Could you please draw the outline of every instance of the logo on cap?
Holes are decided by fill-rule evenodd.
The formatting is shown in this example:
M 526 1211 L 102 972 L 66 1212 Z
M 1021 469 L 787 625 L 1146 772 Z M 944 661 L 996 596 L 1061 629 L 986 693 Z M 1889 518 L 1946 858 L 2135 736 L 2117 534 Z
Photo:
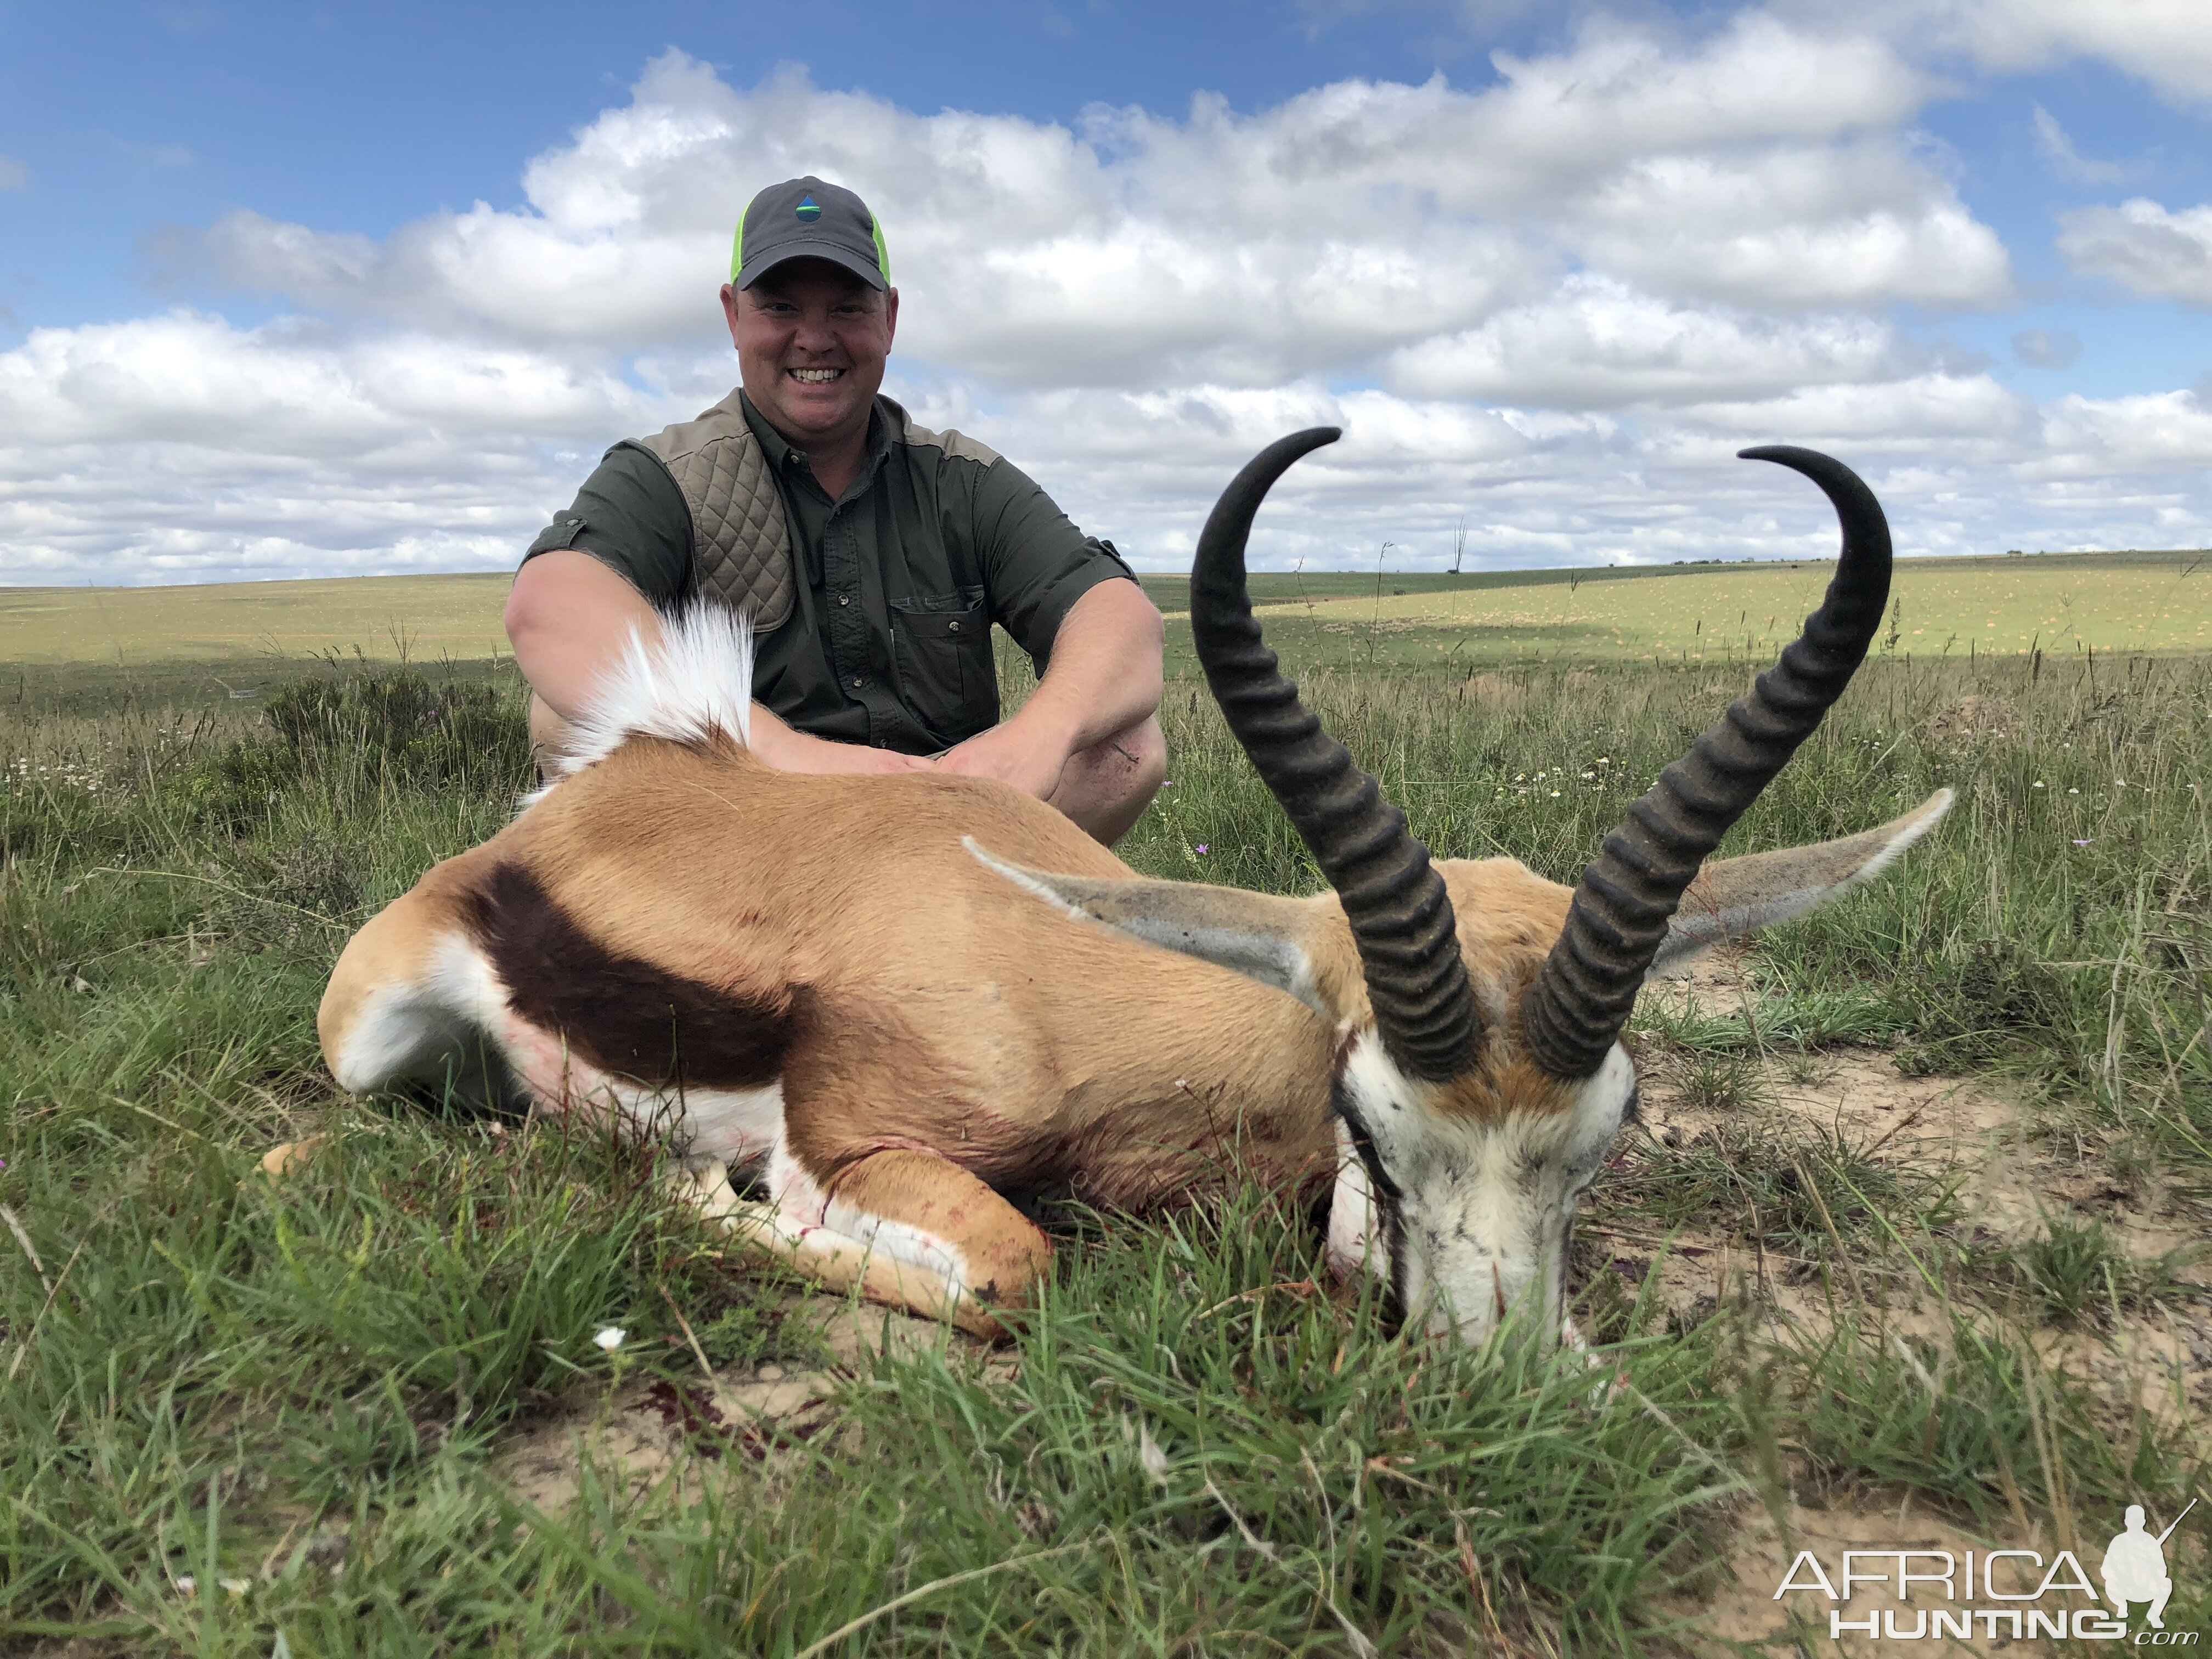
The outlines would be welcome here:
M 794 210 L 796 217 L 802 221 L 811 222 L 820 218 L 823 210 L 810 194 L 804 197 Z

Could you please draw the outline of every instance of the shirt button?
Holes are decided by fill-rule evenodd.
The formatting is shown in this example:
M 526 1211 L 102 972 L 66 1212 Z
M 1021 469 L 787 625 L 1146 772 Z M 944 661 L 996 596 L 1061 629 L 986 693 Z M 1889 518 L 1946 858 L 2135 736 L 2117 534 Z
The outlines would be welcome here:
M 854 689 L 860 689 L 865 687 L 866 684 L 866 677 L 857 677 L 853 679 L 852 684 Z
M 840 607 L 848 606 L 850 603 L 849 596 L 841 594 L 837 599 L 837 603 Z
M 960 631 L 960 624 L 957 620 L 948 623 L 948 631 L 956 632 Z

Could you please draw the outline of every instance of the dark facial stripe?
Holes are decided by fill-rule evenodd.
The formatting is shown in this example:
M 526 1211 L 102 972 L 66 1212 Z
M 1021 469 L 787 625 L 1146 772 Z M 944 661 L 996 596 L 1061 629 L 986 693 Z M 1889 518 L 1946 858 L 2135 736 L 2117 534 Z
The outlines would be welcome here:
M 590 938 L 522 866 L 504 863 L 495 867 L 475 896 L 474 930 L 520 1018 L 562 1036 L 579 1057 L 599 1069 L 659 1087 L 670 1085 L 732 1089 L 758 1087 L 780 1076 L 793 1030 L 789 1008 L 746 1002 L 642 960 L 615 954 Z
M 1374 1216 L 1389 1263 L 1390 1301 L 1395 1310 L 1402 1315 L 1405 1305 L 1403 1233 L 1401 1221 L 1401 1190 L 1385 1171 L 1367 1127 L 1350 1103 L 1348 1092 L 1342 1085 L 1340 1054 L 1337 1078 L 1332 1087 L 1332 1110 L 1342 1122 L 1367 1175 Z

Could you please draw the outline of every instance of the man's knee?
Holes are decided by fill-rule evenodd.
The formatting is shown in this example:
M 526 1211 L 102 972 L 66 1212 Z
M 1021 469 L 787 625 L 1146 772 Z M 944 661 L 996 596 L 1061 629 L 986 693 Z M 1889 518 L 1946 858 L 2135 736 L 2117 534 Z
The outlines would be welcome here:
M 1148 716 L 1144 721 L 1121 734 L 1125 751 L 1133 756 L 1136 763 L 1132 778 L 1132 787 L 1140 789 L 1146 801 L 1158 791 L 1167 775 L 1168 752 L 1164 732 L 1157 716 Z
M 1164 735 L 1155 717 L 1149 717 L 1071 757 L 1058 787 L 1047 800 L 1103 844 L 1112 846 L 1133 826 L 1157 793 L 1165 777 L 1167 754 Z
M 1157 793 L 1166 776 L 1167 750 L 1164 732 L 1156 716 L 1152 716 L 1109 737 L 1079 756 L 1091 775 L 1091 789 L 1099 799 L 1131 803 L 1139 811 Z

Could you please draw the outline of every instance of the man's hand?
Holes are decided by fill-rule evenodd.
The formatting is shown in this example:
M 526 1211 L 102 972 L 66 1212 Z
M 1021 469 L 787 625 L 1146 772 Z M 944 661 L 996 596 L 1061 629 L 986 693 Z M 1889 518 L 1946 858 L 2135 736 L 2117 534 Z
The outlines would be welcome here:
M 1060 625 L 1047 673 L 1036 690 L 1015 716 L 945 753 L 935 763 L 939 771 L 1000 779 L 1054 806 L 1103 844 L 1112 846 L 1135 822 L 1165 775 L 1165 746 L 1155 714 L 1161 696 L 1163 624 L 1159 614 L 1135 582 L 1115 580 L 1098 583 L 1079 598 Z
M 1039 732 L 1026 731 L 1018 715 L 1015 720 L 994 726 L 946 751 L 933 763 L 936 770 L 961 775 L 998 778 L 1042 800 L 1048 799 L 1059 786 L 1070 752 L 1063 744 Z
M 891 774 L 929 770 L 931 760 L 865 744 L 826 740 L 797 731 L 756 702 L 750 716 L 750 747 L 758 760 L 776 769 L 801 774 Z

